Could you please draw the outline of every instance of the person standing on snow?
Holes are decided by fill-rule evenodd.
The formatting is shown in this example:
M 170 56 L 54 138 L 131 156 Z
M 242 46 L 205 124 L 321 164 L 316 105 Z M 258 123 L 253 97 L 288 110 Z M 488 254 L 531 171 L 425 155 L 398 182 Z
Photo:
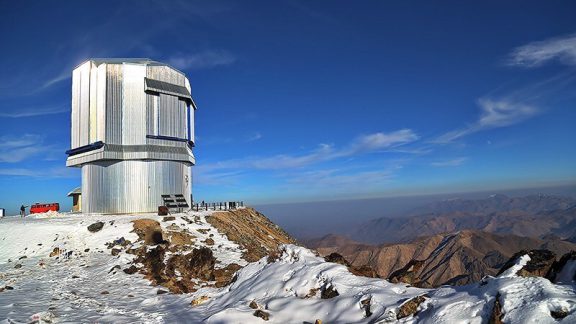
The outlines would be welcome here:
M 21 205 L 20 209 L 20 213 L 21 217 L 25 217 L 26 215 L 25 211 L 27 206 Z

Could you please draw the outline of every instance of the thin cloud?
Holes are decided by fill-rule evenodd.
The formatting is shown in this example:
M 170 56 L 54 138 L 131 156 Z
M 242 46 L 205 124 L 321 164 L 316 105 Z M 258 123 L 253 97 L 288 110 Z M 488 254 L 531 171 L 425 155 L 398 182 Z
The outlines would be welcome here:
M 453 167 L 462 165 L 467 159 L 466 157 L 459 157 L 461 158 L 451 159 L 452 160 L 439 161 L 431 163 L 432 166 L 437 167 Z
M 481 110 L 481 114 L 478 120 L 474 123 L 460 129 L 453 130 L 443 134 L 432 141 L 434 143 L 443 144 L 450 143 L 465 136 L 485 130 L 513 125 L 521 122 L 535 115 L 540 111 L 537 107 L 520 102 L 517 102 L 510 98 L 500 99 L 482 98 L 478 100 L 478 105 Z
M 248 136 L 246 140 L 247 142 L 251 142 L 259 140 L 262 138 L 262 134 L 259 132 L 254 132 Z
M 340 149 L 335 148 L 333 144 L 321 144 L 314 150 L 307 154 L 295 156 L 295 155 L 282 154 L 268 157 L 253 157 L 242 159 L 237 159 L 218 162 L 204 166 L 204 171 L 209 171 L 223 169 L 254 169 L 267 170 L 290 169 L 299 168 L 314 164 L 356 155 L 382 151 L 400 146 L 416 141 L 420 138 L 416 133 L 409 129 L 404 129 L 393 132 L 387 133 L 378 133 L 361 136 L 357 138 L 348 145 Z
M 25 134 L 21 137 L 7 136 L 0 137 L 0 163 L 17 163 L 42 154 L 50 156 L 57 148 L 53 145 L 42 145 L 43 141 L 43 137 L 35 134 Z
M 172 57 L 168 59 L 169 63 L 177 68 L 184 70 L 192 70 L 214 68 L 214 67 L 230 65 L 236 62 L 236 57 L 227 51 L 219 50 L 208 50 L 198 53 L 184 54 Z
M 56 107 L 40 108 L 32 108 L 22 109 L 15 111 L 4 112 L 0 112 L 0 117 L 11 118 L 17 118 L 30 117 L 48 115 L 58 114 L 68 112 L 71 110 L 65 106 L 54 106 Z
M 59 167 L 44 170 L 24 168 L 0 168 L 0 176 L 19 176 L 23 177 L 46 178 L 73 178 L 78 176 L 78 172 L 76 172 L 71 168 Z
M 548 39 L 546 40 L 534 42 L 519 47 L 513 50 L 509 57 L 508 64 L 514 66 L 519 66 L 531 68 L 541 66 L 546 63 L 555 60 L 567 65 L 576 66 L 576 34 L 572 34 L 566 36 Z

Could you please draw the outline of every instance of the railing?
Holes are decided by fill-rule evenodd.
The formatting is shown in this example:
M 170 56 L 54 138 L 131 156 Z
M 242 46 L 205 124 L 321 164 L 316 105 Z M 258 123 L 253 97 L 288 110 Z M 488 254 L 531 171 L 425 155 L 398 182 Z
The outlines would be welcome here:
M 192 210 L 196 211 L 205 210 L 232 210 L 236 209 L 240 207 L 244 207 L 244 202 L 242 201 L 234 201 L 232 202 L 211 202 L 205 203 L 207 202 L 196 203 L 192 205 Z

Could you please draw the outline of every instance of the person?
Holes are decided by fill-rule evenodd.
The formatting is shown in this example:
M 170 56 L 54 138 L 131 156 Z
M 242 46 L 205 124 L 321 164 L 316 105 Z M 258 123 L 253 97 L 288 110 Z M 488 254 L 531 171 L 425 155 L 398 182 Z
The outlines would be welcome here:
M 26 216 L 26 212 L 25 211 L 27 206 L 21 205 L 20 209 L 20 213 L 21 217 L 25 217 Z

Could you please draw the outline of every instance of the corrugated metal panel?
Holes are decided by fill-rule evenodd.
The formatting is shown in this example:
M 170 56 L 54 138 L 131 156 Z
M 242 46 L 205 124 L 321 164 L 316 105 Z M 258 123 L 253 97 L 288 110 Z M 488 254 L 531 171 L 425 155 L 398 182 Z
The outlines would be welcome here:
M 93 69 L 93 73 L 97 73 L 97 79 L 96 96 L 97 104 L 96 102 L 97 112 L 97 132 L 96 141 L 101 141 L 105 142 L 106 124 L 106 84 L 107 78 L 106 73 L 107 71 L 106 64 L 102 64 L 95 69 Z
M 161 81 L 148 78 L 145 78 L 145 89 L 147 92 L 160 93 L 176 96 L 184 99 L 191 100 L 191 96 L 189 91 L 186 87 L 178 85 L 171 83 Z
M 107 67 L 106 99 L 106 130 L 105 143 L 116 144 L 122 144 L 122 110 L 123 90 L 122 88 L 123 84 L 122 65 L 114 64 L 108 64 Z
M 124 92 L 123 105 L 123 114 L 122 123 L 123 127 L 122 144 L 128 145 L 145 144 L 146 140 L 146 95 L 144 91 L 144 79 L 146 75 L 146 66 L 142 65 L 128 64 L 123 64 L 123 88 Z
M 90 127 L 89 123 L 90 119 L 90 73 L 91 63 L 87 62 L 78 68 L 80 73 L 79 74 L 79 142 L 79 146 L 86 145 L 90 143 Z
M 186 198 L 190 197 L 191 181 L 190 168 L 183 163 L 171 161 L 147 161 L 131 160 L 111 163 L 107 162 L 100 162 L 84 166 L 82 170 L 82 204 L 83 212 L 122 213 L 146 212 L 155 211 L 162 203 L 161 194 L 183 194 Z
M 180 98 L 170 95 L 160 94 L 159 96 L 158 115 L 158 135 L 182 138 L 187 138 L 187 127 L 186 102 L 178 99 Z
M 71 148 L 73 149 L 79 147 L 79 131 L 80 127 L 79 122 L 79 93 L 80 77 L 79 79 L 80 71 L 77 69 L 75 69 L 72 74 L 72 98 L 71 121 Z

